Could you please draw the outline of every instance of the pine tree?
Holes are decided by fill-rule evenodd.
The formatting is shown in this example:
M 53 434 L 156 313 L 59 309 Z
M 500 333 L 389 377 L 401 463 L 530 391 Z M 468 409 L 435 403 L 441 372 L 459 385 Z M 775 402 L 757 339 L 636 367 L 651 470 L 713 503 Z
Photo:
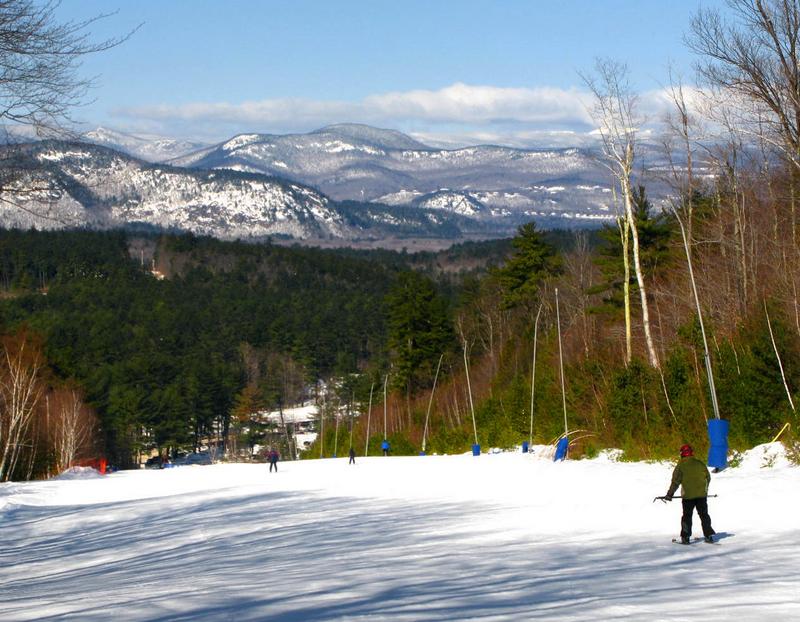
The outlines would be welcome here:
M 633 191 L 635 219 L 639 233 L 640 249 L 643 270 L 651 280 L 658 271 L 666 266 L 670 256 L 669 242 L 674 230 L 674 221 L 665 213 L 654 214 L 644 186 L 639 186 Z M 604 280 L 588 293 L 603 294 L 603 305 L 593 308 L 593 312 L 604 313 L 614 316 L 621 312 L 623 305 L 623 245 L 619 228 L 615 226 L 605 225 L 600 232 L 601 243 L 596 256 L 595 263 L 600 269 Z M 631 273 L 629 282 L 632 293 L 638 291 L 636 278 Z
M 438 295 L 431 280 L 416 272 L 404 272 L 399 275 L 396 283 L 387 296 L 389 339 L 389 346 L 393 354 L 394 369 L 392 375 L 396 385 L 412 388 L 432 379 L 432 370 L 441 353 L 452 346 L 454 334 L 447 305 L 444 299 Z
M 494 273 L 504 291 L 503 296 L 503 304 L 509 307 L 534 300 L 541 282 L 549 276 L 557 274 L 561 271 L 562 262 L 555 249 L 543 239 L 542 234 L 537 230 L 534 221 L 519 227 L 516 237 L 512 240 L 513 254 L 503 267 L 499 269 Z

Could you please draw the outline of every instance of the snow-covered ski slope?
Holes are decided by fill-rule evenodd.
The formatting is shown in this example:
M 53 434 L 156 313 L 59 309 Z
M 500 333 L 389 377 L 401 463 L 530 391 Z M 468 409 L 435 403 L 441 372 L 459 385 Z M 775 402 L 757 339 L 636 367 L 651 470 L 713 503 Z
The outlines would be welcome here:
M 157 471 L 121 472 L 104 477 L 66 477 L 45 482 L 0 484 L 0 620 L 271 620 L 439 620 L 722 621 L 800 620 L 800 468 L 788 465 L 775 444 L 750 451 L 741 466 L 712 476 L 710 510 L 715 530 L 729 534 L 719 545 L 674 546 L 671 541 L 679 529 L 680 502 L 652 502 L 667 490 L 672 468 L 668 463 L 622 463 L 603 458 L 556 463 L 517 453 L 452 456 L 358 458 L 355 466 L 345 458 L 279 463 L 280 472 L 269 474 L 266 465 L 189 466 Z

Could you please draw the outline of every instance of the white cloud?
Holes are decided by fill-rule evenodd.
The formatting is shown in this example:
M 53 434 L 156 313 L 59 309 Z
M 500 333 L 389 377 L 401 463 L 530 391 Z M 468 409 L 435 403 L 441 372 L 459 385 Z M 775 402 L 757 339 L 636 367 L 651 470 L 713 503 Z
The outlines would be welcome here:
M 598 137 L 591 132 L 581 132 L 566 130 L 533 130 L 529 131 L 510 129 L 506 131 L 468 130 L 444 132 L 434 130 L 428 131 L 420 131 L 408 132 L 412 137 L 426 145 L 447 149 L 452 148 L 457 148 L 469 145 L 499 145 L 520 148 L 535 148 L 539 147 L 554 148 L 563 148 L 593 146 L 598 143 Z
M 570 126 L 591 123 L 584 104 L 585 94 L 575 90 L 567 90 L 543 87 L 532 89 L 466 85 L 462 83 L 457 83 L 437 91 L 421 90 L 374 95 L 364 99 L 363 106 L 367 111 L 389 118 L 422 120 L 436 122 L 459 123 L 476 123 L 509 122 L 540 124 L 558 123 Z
M 332 100 L 278 99 L 232 103 L 199 102 L 180 105 L 161 105 L 122 108 L 112 111 L 116 117 L 126 119 L 128 124 L 151 127 L 160 125 L 165 130 L 176 126 L 183 130 L 198 128 L 205 132 L 218 128 L 222 135 L 234 131 L 303 131 L 339 122 L 360 122 L 400 128 L 416 125 L 428 128 L 446 125 L 471 126 L 510 125 L 585 127 L 590 121 L 584 105 L 585 94 L 579 91 L 543 87 L 530 89 L 477 86 L 458 83 L 438 90 L 419 90 L 375 94 L 354 102 Z
M 674 96 L 670 89 L 665 87 L 660 89 L 648 91 L 641 94 L 639 104 L 641 110 L 650 122 L 659 122 L 666 114 L 675 112 Z M 707 104 L 708 98 L 701 90 L 693 87 L 683 87 L 683 98 L 689 113 L 698 115 Z
M 132 130 L 143 129 L 198 139 L 222 140 L 237 132 L 266 132 L 285 133 L 309 131 L 333 123 L 358 122 L 396 129 L 442 144 L 496 143 L 518 146 L 577 146 L 588 142 L 593 125 L 588 110 L 592 97 L 584 90 L 546 87 L 526 88 L 509 88 L 456 83 L 438 90 L 416 90 L 375 94 L 356 101 L 294 99 L 288 98 L 236 103 L 216 102 L 198 102 L 181 105 L 162 105 L 122 108 L 112 112 Z M 642 93 L 640 101 L 643 114 L 652 121 L 660 119 L 669 104 L 664 90 Z

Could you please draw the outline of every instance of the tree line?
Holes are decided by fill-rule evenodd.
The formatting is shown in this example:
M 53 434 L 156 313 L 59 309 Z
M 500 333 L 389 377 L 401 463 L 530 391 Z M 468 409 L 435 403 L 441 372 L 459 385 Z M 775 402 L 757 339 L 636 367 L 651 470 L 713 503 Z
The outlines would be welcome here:
M 188 235 L 143 237 L 151 255 L 146 262 L 133 248 L 142 248 L 142 235 L 117 232 L 68 231 L 64 232 L 0 231 L 0 318 L 4 333 L 16 339 L 35 338 L 39 351 L 36 368 L 43 387 L 76 386 L 82 402 L 97 416 L 96 437 L 85 452 L 101 451 L 120 467 L 135 464 L 140 454 L 153 450 L 195 449 L 213 437 L 222 445 L 254 443 L 264 431 L 248 418 L 261 409 L 293 405 L 307 398 L 308 389 L 318 378 L 343 377 L 386 361 L 389 322 L 393 289 L 410 282 L 436 301 L 430 311 L 446 321 L 455 285 L 407 270 L 403 260 L 384 261 L 346 252 L 225 242 Z M 417 362 L 415 350 L 409 353 L 409 371 Z M 31 412 L 45 408 L 39 398 Z
M 796 426 L 800 341 L 799 265 L 797 184 L 800 161 L 800 104 L 797 69 L 800 64 L 800 4 L 795 1 L 731 0 L 727 14 L 713 9 L 698 11 L 690 25 L 686 43 L 698 56 L 699 87 L 688 88 L 675 74 L 665 91 L 671 107 L 663 122 L 659 170 L 647 171 L 638 134 L 644 122 L 626 64 L 603 58 L 583 77 L 595 104 L 591 111 L 601 139 L 601 161 L 608 169 L 617 222 L 603 231 L 599 247 L 578 235 L 573 249 L 556 257 L 536 240 L 534 230 L 521 230 L 510 262 L 476 284 L 467 303 L 456 310 L 454 321 L 464 351 L 471 351 L 478 435 L 484 444 L 508 446 L 527 438 L 531 422 L 537 441 L 550 441 L 563 432 L 555 329 L 563 331 L 567 418 L 582 437 L 573 449 L 592 453 L 599 447 L 622 447 L 629 456 L 654 457 L 670 455 L 680 442 L 704 443 L 706 421 L 717 416 L 731 422 L 731 443 L 740 448 L 782 437 L 792 443 L 788 424 Z M 449 353 L 453 374 L 432 400 L 429 394 L 396 403 L 390 430 L 420 444 L 420 420 L 431 402 L 437 415 L 433 443 L 443 451 L 467 449 L 470 433 L 466 370 L 455 351 Z M 651 183 L 669 187 L 666 197 L 654 210 L 645 188 Z M 561 292 L 561 326 L 553 310 L 554 290 Z M 538 368 L 534 394 L 534 337 L 538 331 Z

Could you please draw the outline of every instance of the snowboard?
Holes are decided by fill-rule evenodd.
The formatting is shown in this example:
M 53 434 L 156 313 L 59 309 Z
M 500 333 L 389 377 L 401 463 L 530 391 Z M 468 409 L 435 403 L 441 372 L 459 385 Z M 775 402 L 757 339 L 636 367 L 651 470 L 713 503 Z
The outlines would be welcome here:
M 719 544 L 720 540 L 734 536 L 735 534 L 723 531 L 721 532 L 716 532 L 713 536 L 713 542 L 707 544 Z M 704 541 L 703 537 L 696 536 L 691 538 L 690 543 L 691 544 Z M 673 538 L 672 542 L 676 544 L 682 544 L 679 538 Z
M 702 537 L 691 537 L 689 545 L 699 542 L 705 542 L 705 539 Z M 673 538 L 671 543 L 687 546 L 683 544 L 679 538 Z M 719 543 L 716 539 L 712 542 L 707 542 L 707 544 L 711 544 L 718 545 Z

